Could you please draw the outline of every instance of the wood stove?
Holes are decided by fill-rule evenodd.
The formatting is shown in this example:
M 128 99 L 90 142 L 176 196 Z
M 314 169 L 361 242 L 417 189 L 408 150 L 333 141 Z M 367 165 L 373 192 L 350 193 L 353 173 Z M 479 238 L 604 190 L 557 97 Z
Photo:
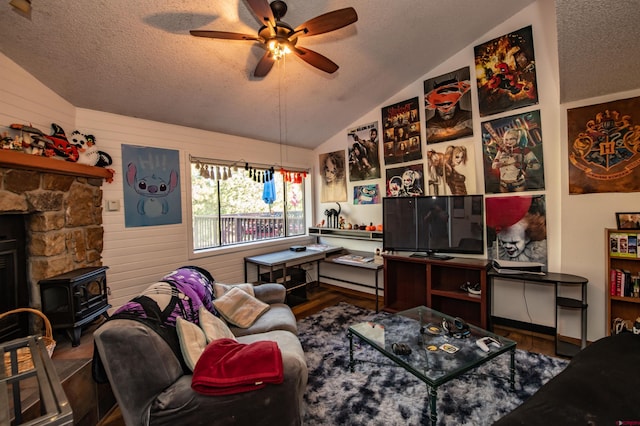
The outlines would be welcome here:
M 108 302 L 108 290 L 106 278 L 106 271 L 109 267 L 102 266 L 98 267 L 87 267 L 68 272 L 39 282 L 43 312 L 51 323 L 53 329 L 65 329 L 74 347 L 79 345 L 82 331 L 82 327 L 92 322 L 100 315 L 108 316 L 107 311 L 111 306 Z

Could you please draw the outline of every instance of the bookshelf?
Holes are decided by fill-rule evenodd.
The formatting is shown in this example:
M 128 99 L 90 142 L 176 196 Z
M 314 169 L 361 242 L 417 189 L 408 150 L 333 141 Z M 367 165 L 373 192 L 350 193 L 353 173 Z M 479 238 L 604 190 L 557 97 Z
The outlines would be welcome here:
M 636 291 L 634 295 L 634 280 L 640 281 L 640 257 L 638 257 L 638 247 L 637 243 L 640 236 L 640 230 L 605 229 L 606 263 L 606 308 L 606 322 L 605 327 L 609 336 L 611 334 L 613 321 L 617 318 L 628 320 L 633 324 L 634 320 L 640 316 L 640 298 Z

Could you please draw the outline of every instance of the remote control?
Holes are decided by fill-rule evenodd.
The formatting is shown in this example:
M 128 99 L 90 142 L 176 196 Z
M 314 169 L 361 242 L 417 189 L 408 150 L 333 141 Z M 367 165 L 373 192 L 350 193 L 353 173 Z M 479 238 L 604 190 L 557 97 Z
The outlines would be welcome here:
M 491 337 L 490 338 L 489 336 L 478 339 L 476 343 L 484 352 L 488 352 L 490 351 L 489 344 L 499 347 L 502 346 L 500 342 L 495 339 Z

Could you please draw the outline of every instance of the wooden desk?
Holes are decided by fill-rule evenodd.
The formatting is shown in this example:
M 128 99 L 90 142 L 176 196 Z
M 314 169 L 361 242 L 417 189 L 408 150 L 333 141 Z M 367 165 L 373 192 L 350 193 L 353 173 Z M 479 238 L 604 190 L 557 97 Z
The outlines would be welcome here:
M 301 287 L 306 286 L 306 279 L 300 283 L 291 283 L 291 285 L 287 285 L 287 269 L 292 267 L 309 263 L 316 263 L 317 266 L 318 282 L 320 278 L 320 262 L 325 259 L 327 255 L 342 250 L 342 247 L 330 247 L 321 250 L 311 249 L 307 249 L 304 251 L 298 251 L 286 250 L 248 257 L 244 257 L 244 274 L 245 282 L 248 282 L 248 265 L 253 264 L 256 268 L 258 281 L 261 281 L 261 267 L 267 267 L 269 276 L 268 282 L 277 282 L 275 271 L 282 270 L 283 285 L 287 288 L 287 293 Z
M 575 355 L 579 350 L 586 347 L 587 331 L 587 288 L 588 280 L 584 277 L 568 274 L 548 272 L 544 275 L 528 274 L 501 274 L 492 269 L 487 274 L 491 286 L 494 279 L 512 280 L 537 284 L 553 284 L 555 287 L 555 304 L 556 308 L 555 317 L 555 322 L 553 330 L 555 337 L 555 348 L 556 354 L 571 357 Z M 577 309 L 581 310 L 581 344 L 579 347 L 570 343 L 559 341 L 558 336 L 558 314 L 560 308 Z M 582 295 L 580 300 L 566 297 L 560 297 L 558 293 L 560 286 L 581 286 L 581 293 Z M 493 315 L 491 318 L 493 323 Z
M 373 253 L 358 251 L 351 251 L 353 250 L 345 251 L 343 249 L 343 252 L 331 255 L 324 259 L 324 262 L 347 267 L 353 267 L 365 270 L 372 271 L 375 277 L 375 292 L 376 314 L 379 310 L 379 303 L 378 299 L 379 287 L 379 272 L 383 270 L 384 266 L 382 258 L 376 259 L 370 262 L 360 263 L 344 262 L 339 259 L 342 255 L 347 254 L 357 255 L 365 257 L 374 257 Z M 318 278 L 328 278 L 333 280 L 355 285 L 367 287 L 371 287 L 368 285 L 353 281 L 320 274 L 318 270 Z

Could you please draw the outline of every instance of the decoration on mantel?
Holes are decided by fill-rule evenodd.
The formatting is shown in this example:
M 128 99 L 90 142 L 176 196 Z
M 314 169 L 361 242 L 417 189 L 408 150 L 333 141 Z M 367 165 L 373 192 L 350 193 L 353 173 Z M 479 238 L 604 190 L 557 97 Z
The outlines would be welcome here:
M 106 167 L 112 164 L 112 160 L 108 153 L 97 150 L 95 136 L 81 133 L 78 129 L 71 134 L 71 140 L 68 139 L 64 130 L 61 126 L 55 123 L 51 123 L 52 134 L 48 135 L 31 125 L 13 123 L 8 127 L 9 131 L 2 132 L 0 139 L 2 149 L 20 152 L 31 155 L 44 157 L 100 167 Z
M 78 176 L 88 178 L 104 179 L 107 183 L 112 183 L 115 172 L 113 169 L 85 165 L 72 162 L 55 160 L 44 156 L 30 155 L 26 154 L 22 151 L 6 149 L 0 149 L 0 168 L 15 169 L 21 169 L 33 171 L 74 176 Z

